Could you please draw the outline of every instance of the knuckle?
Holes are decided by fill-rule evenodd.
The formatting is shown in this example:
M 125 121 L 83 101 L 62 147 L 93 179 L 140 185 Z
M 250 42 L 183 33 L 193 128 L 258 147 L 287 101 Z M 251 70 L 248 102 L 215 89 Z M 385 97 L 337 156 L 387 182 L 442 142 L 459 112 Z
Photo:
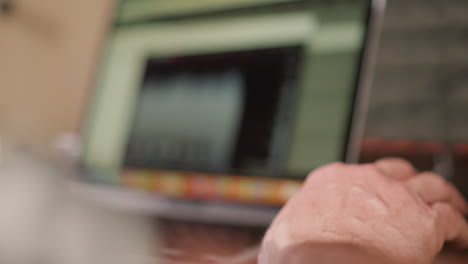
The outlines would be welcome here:
M 445 215 L 447 215 L 446 211 L 447 211 L 446 207 L 442 206 L 442 205 L 438 203 L 433 205 L 433 208 L 435 212 L 435 218 L 438 226 L 439 225 L 440 225 L 442 221 L 443 220 Z
M 334 162 L 324 166 L 323 168 L 326 169 L 324 168 L 333 169 L 340 169 L 346 166 L 347 165 L 342 162 Z
M 311 171 L 308 176 L 309 177 L 313 176 L 314 175 L 326 173 L 333 172 L 340 170 L 346 166 L 344 163 L 340 162 L 334 162 L 320 167 L 316 169 Z
M 309 186 L 313 185 L 312 182 L 316 184 L 316 181 L 321 181 L 339 176 L 342 174 L 343 168 L 348 165 L 341 162 L 335 162 L 320 167 L 316 169 L 311 171 L 307 176 L 304 184 L 305 186 Z
M 432 172 L 424 172 L 423 175 L 425 177 L 432 182 L 433 185 L 440 188 L 447 188 L 450 186 L 448 182 L 443 178 L 437 174 Z
M 390 162 L 395 164 L 395 163 L 401 166 L 403 166 L 409 169 L 414 169 L 414 167 L 410 162 L 405 159 L 397 157 L 387 157 L 389 158 L 384 158 L 377 161 L 376 160 L 377 165 L 379 163 Z
M 452 183 L 446 181 L 446 183 L 445 183 L 448 189 L 449 188 L 451 191 L 458 192 L 458 190 L 456 186 Z
M 402 172 L 402 171 L 409 174 L 416 174 L 417 172 L 416 168 L 408 161 L 404 159 L 396 157 L 391 157 L 389 158 L 384 158 L 379 160 L 373 163 L 375 164 L 380 170 L 384 172 L 388 170 L 393 171 L 396 167 L 398 171 Z
M 422 174 L 429 178 L 433 179 L 435 181 L 441 181 L 439 182 L 445 181 L 442 177 L 437 174 L 433 172 L 431 172 L 427 171 L 429 172 L 425 172 Z
M 445 203 L 435 203 L 433 206 L 436 212 L 436 216 L 439 221 L 446 220 L 454 221 L 457 218 L 458 214 L 456 210 L 450 205 Z

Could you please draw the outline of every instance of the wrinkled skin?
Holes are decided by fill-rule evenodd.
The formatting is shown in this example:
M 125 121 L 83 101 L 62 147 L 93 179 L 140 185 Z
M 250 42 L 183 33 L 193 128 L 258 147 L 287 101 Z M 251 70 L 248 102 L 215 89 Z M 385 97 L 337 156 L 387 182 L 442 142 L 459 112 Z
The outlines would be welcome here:
M 427 264 L 432 262 L 447 240 L 451 246 L 458 248 L 468 248 L 468 226 L 463 216 L 467 211 L 467 205 L 462 197 L 453 186 L 434 173 L 418 173 L 408 162 L 398 159 L 385 159 L 372 164 L 358 165 L 348 165 L 336 163 L 319 168 L 310 174 L 302 188 L 283 208 L 270 227 L 264 239 L 259 258 L 259 264 L 277 264 L 288 263 L 292 264 L 315 263 L 372 263 Z

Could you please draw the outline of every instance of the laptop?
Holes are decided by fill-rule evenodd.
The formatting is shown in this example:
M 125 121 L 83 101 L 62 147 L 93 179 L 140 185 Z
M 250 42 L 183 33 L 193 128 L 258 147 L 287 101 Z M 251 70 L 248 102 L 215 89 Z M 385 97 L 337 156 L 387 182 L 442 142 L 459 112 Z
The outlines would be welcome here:
M 179 0 L 122 0 L 116 4 L 103 45 L 87 113 L 83 121 L 81 168 L 85 175 L 77 186 L 80 192 L 116 207 L 154 214 L 161 217 L 197 221 L 266 226 L 281 207 L 300 187 L 308 173 L 319 166 L 336 161 L 357 162 L 363 129 L 373 63 L 385 1 L 380 0 L 324 1 L 289 0 L 221 1 L 207 0 L 190 2 Z

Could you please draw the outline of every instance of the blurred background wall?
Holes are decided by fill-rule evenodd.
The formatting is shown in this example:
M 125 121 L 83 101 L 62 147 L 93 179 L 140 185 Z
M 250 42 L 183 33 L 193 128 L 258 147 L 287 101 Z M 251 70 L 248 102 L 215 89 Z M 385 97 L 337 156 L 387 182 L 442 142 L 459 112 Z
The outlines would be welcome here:
M 0 14 L 0 135 L 17 139 L 38 149 L 47 149 L 56 136 L 62 133 L 78 131 L 81 116 L 92 81 L 100 42 L 113 0 L 95 1 L 15 0 L 10 14 Z M 418 0 L 390 0 L 388 5 L 377 66 L 366 135 L 372 137 L 437 139 L 441 137 L 440 126 L 436 121 L 440 112 L 433 103 L 438 96 L 438 88 L 451 74 L 468 69 L 468 2 L 463 0 L 428 1 Z M 466 140 L 468 133 L 464 104 L 459 104 L 458 109 L 454 109 L 455 125 L 451 136 L 456 140 Z M 467 100 L 468 89 L 458 90 L 450 100 Z
M 468 107 L 466 103 L 468 99 L 468 81 L 460 79 L 460 75 L 468 75 L 468 2 L 461 0 L 446 0 L 442 1 L 432 0 L 389 0 L 388 4 L 379 51 L 366 135 L 371 137 L 404 138 L 408 137 L 414 139 L 429 140 L 440 139 L 440 127 L 439 112 L 441 94 L 446 94 L 451 105 L 452 127 L 450 138 L 456 141 L 468 141 Z M 454 80 L 457 84 L 456 91 L 450 92 L 448 86 L 452 85 Z
M 454 164 L 446 163 L 446 168 L 451 168 L 451 179 L 464 194 L 468 196 L 468 180 L 466 176 L 468 172 L 468 40 L 468 1 L 458 0 L 432 1 L 418 0 L 389 0 L 377 61 L 372 95 L 370 103 L 362 157 L 362 161 L 370 161 L 383 156 L 402 156 L 409 159 L 425 170 L 434 170 L 432 162 L 438 159 L 444 163 L 435 153 L 440 152 L 443 145 L 453 145 L 451 154 Z

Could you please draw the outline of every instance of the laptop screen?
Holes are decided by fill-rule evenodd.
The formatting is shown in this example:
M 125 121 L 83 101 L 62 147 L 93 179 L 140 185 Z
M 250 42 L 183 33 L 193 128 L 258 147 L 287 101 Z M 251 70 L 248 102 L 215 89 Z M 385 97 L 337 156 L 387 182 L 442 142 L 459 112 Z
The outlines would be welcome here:
M 341 1 L 204 1 L 188 4 L 183 1 L 127 0 L 119 2 L 104 50 L 85 126 L 84 137 L 83 166 L 92 180 L 146 191 L 181 200 L 218 201 L 262 205 L 280 205 L 296 191 L 309 171 L 323 164 L 344 159 L 350 128 L 350 120 L 359 79 L 370 10 L 370 0 Z

